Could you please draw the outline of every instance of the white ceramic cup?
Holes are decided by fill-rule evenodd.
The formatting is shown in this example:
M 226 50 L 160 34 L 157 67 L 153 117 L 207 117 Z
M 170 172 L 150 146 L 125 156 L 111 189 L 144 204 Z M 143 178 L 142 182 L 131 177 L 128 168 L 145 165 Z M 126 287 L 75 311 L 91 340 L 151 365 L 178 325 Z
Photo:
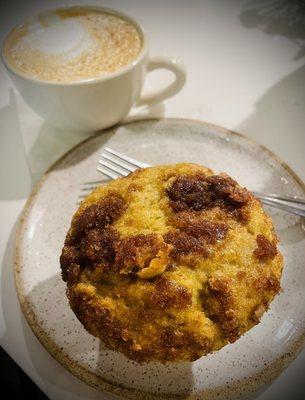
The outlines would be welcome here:
M 24 100 L 38 114 L 53 125 L 60 128 L 67 129 L 89 131 L 95 131 L 109 127 L 123 120 L 134 105 L 150 105 L 175 95 L 184 85 L 186 78 L 186 73 L 182 62 L 177 59 L 165 56 L 149 57 L 147 39 L 146 35 L 142 27 L 132 18 L 119 12 L 97 6 L 85 6 L 81 9 L 101 11 L 116 15 L 130 22 L 137 28 L 142 40 L 142 48 L 136 59 L 129 65 L 113 73 L 94 78 L 65 83 L 50 82 L 34 78 L 19 72 L 9 61 L 5 53 L 5 40 L 2 49 L 2 59 L 11 77 Z M 163 89 L 157 90 L 140 98 L 146 73 L 160 68 L 172 71 L 175 76 L 175 80 Z M 75 9 L 79 7 L 67 7 L 59 9 L 46 11 L 28 20 L 32 23 L 36 19 L 47 16 L 59 10 Z

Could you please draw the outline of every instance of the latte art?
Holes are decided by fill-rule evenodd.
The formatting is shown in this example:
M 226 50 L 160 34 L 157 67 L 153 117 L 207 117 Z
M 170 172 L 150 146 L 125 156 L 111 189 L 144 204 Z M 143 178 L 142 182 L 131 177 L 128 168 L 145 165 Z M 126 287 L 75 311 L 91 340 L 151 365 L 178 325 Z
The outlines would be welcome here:
M 141 49 L 142 43 L 141 37 L 136 27 L 130 22 L 113 14 L 87 9 L 72 9 L 70 10 L 52 12 L 20 26 L 11 31 L 6 40 L 4 47 L 5 55 L 11 66 L 24 75 L 41 80 L 55 82 L 72 82 L 90 79 L 113 73 L 125 67 L 136 59 Z

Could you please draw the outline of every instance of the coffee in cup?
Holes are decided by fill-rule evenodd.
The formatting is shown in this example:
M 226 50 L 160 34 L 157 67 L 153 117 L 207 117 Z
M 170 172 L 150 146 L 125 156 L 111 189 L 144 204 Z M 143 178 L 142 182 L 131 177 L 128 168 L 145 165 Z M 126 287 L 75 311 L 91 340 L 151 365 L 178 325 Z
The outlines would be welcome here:
M 30 77 L 45 81 L 56 82 L 72 82 L 91 79 L 116 72 L 134 61 L 140 52 L 142 44 L 141 36 L 134 24 L 116 15 L 95 9 L 84 9 L 58 10 L 51 14 L 41 15 L 33 24 L 25 23 L 12 30 L 6 40 L 4 50 L 7 60 L 18 72 Z

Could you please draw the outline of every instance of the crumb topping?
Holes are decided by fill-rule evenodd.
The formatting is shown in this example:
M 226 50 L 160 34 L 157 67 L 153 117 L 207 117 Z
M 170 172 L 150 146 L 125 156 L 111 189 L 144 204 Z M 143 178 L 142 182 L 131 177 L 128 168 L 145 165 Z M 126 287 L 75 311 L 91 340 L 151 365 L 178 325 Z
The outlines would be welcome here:
M 270 241 L 263 235 L 260 234 L 256 236 L 257 247 L 254 251 L 254 255 L 259 261 L 273 260 L 274 258 L 277 254 L 277 249 L 276 242 L 274 241 Z
M 235 181 L 226 175 L 217 175 L 207 176 L 201 173 L 194 176 L 178 176 L 167 190 L 167 193 L 170 199 L 170 205 L 174 212 L 178 212 L 186 210 L 190 210 L 199 211 L 215 207 L 219 207 L 234 215 L 234 211 L 241 208 L 249 202 L 251 198 L 251 194 L 245 189 L 239 187 Z

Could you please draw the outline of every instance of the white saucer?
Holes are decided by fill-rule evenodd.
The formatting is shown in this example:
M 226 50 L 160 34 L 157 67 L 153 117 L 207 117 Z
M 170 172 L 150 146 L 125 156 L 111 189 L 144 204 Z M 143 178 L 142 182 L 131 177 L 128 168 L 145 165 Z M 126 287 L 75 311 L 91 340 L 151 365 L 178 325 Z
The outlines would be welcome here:
M 305 230 L 301 218 L 271 208 L 267 210 L 273 218 L 280 240 L 285 263 L 282 279 L 283 292 L 277 296 L 259 324 L 233 344 L 228 345 L 219 351 L 195 362 L 164 365 L 156 363 L 140 365 L 115 352 L 107 350 L 99 341 L 85 331 L 69 307 L 65 292 L 65 285 L 60 276 L 59 257 L 72 215 L 76 209 L 81 187 L 84 182 L 96 181 L 102 178 L 96 170 L 98 156 L 103 146 L 107 146 L 150 164 L 173 163 L 184 161 L 199 163 L 219 172 L 224 171 L 252 190 L 305 197 L 305 186 L 289 168 L 268 150 L 238 134 L 206 123 L 179 119 L 163 119 L 134 122 L 102 132 L 77 146 L 58 161 L 44 176 L 31 195 L 24 209 L 17 238 L 15 257 L 15 276 L 18 295 L 24 314 L 37 337 L 50 353 L 71 372 L 92 386 L 129 399 L 148 399 L 178 397 L 197 399 L 226 399 L 251 394 L 276 377 L 297 355 L 305 342 Z

